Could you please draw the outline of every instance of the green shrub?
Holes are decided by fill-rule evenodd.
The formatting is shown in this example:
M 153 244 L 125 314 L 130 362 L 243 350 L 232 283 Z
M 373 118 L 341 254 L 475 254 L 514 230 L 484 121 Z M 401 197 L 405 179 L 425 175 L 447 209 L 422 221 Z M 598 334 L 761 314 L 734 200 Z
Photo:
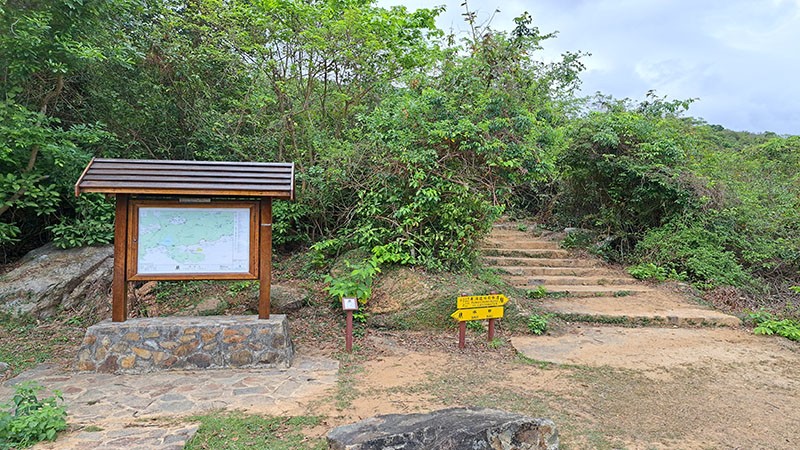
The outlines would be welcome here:
M 708 229 L 702 219 L 688 218 L 673 221 L 663 226 L 650 230 L 635 249 L 642 259 L 651 261 L 653 265 L 668 270 L 667 276 L 672 272 L 685 274 L 686 279 L 699 286 L 711 288 L 718 286 L 727 285 L 740 287 L 752 285 L 754 280 L 741 266 L 735 254 L 726 248 L 727 236 L 723 229 Z
M 650 263 L 642 263 L 627 268 L 628 273 L 635 278 L 641 280 L 649 280 L 661 282 L 665 281 L 668 279 L 680 281 L 683 281 L 687 278 L 685 273 L 679 273 L 673 268 L 670 269 Z
M 534 314 L 528 318 L 527 326 L 530 333 L 537 335 L 541 335 L 545 333 L 548 328 L 548 324 L 550 316 L 546 315 Z
M 0 405 L 0 449 L 21 448 L 29 447 L 38 442 L 55 440 L 57 433 L 66 429 L 66 411 L 63 405 L 63 399 L 60 392 L 55 391 L 53 396 L 40 400 L 36 395 L 43 388 L 32 382 L 23 382 L 16 386 L 11 405 Z
M 627 269 L 628 273 L 635 278 L 641 280 L 646 280 L 665 281 L 667 278 L 667 269 L 656 265 L 652 263 L 645 263 L 632 266 Z
M 660 226 L 673 218 L 696 208 L 696 198 L 693 187 L 694 177 L 683 165 L 689 145 L 686 124 L 676 117 L 690 102 L 668 102 L 648 94 L 648 100 L 637 106 L 625 101 L 618 102 L 599 99 L 606 110 L 593 112 L 571 123 L 569 148 L 561 155 L 560 162 L 563 167 L 563 192 L 559 200 L 557 212 L 564 222 L 575 223 L 579 226 L 601 230 L 611 237 L 615 252 L 606 251 L 606 255 L 624 258 L 647 230 Z
M 562 241 L 561 246 L 566 249 L 590 249 L 594 244 L 594 234 L 585 230 L 574 230 L 576 231 L 569 232 Z
M 749 317 L 756 325 L 754 329 L 754 334 L 765 335 L 776 335 L 781 336 L 793 341 L 800 341 L 800 321 L 789 319 L 778 320 L 770 314 L 762 311 L 751 313 Z
M 60 248 L 68 248 L 112 243 L 114 232 L 114 224 L 115 208 L 114 203 L 99 194 L 84 194 L 77 198 L 75 205 L 76 216 L 72 218 L 65 218 L 59 223 L 46 228 L 53 234 L 53 244 Z
M 547 289 L 542 285 L 538 285 L 535 289 L 527 290 L 526 293 L 526 297 L 530 299 L 538 299 L 545 298 L 548 294 Z
M 366 314 L 363 309 L 372 293 L 372 287 L 375 277 L 381 270 L 374 258 L 358 263 L 352 263 L 349 261 L 344 261 L 345 266 L 349 272 L 338 276 L 326 275 L 323 280 L 328 284 L 325 288 L 329 295 L 339 302 L 346 297 L 352 297 L 356 298 L 359 305 L 359 310 L 353 313 L 353 318 L 362 323 L 366 321 Z

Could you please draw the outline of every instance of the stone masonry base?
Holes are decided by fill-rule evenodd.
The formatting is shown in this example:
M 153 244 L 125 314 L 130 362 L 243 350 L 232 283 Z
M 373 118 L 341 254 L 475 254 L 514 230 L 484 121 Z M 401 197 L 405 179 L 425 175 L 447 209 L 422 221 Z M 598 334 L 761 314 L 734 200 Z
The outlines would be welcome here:
M 78 355 L 77 370 L 112 373 L 142 373 L 174 369 L 206 369 L 229 368 L 286 367 L 291 365 L 294 352 L 285 315 L 271 315 L 270 319 L 260 319 L 256 316 L 219 316 L 140 318 L 119 322 L 104 321 L 88 328 Z

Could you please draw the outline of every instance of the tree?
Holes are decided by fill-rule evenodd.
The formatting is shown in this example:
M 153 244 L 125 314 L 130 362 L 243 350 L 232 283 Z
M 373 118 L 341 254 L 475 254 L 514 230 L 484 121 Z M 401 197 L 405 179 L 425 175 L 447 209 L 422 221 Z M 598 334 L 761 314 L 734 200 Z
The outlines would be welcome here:
M 0 243 L 5 251 L 25 234 L 28 247 L 40 240 L 49 216 L 60 204 L 60 197 L 67 193 L 66 187 L 73 183 L 80 167 L 91 156 L 88 147 L 106 135 L 98 127 L 74 121 L 65 98 L 73 99 L 79 95 L 79 77 L 81 68 L 90 62 L 105 59 L 111 50 L 102 44 L 108 36 L 105 25 L 117 9 L 117 3 L 99 0 L 26 1 L 0 0 L 0 178 Z M 19 224 L 29 228 L 24 234 Z

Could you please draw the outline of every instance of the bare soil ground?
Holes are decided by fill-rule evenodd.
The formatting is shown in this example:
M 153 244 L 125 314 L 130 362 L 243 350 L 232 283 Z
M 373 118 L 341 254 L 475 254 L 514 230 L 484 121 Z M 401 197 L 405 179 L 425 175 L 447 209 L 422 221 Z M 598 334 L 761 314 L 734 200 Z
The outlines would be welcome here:
M 747 329 L 626 328 L 569 323 L 542 337 L 511 333 L 500 326 L 495 346 L 487 344 L 485 333 L 468 332 L 467 349 L 458 350 L 456 331 L 432 332 L 361 330 L 353 355 L 343 354 L 342 318 L 326 305 L 312 305 L 289 317 L 298 353 L 334 357 L 342 361 L 337 387 L 321 399 L 305 406 L 306 413 L 328 417 L 323 424 L 311 431 L 315 438 L 324 435 L 329 428 L 379 414 L 421 412 L 452 406 L 485 406 L 553 419 L 559 428 L 563 449 L 800 449 L 800 344 L 780 338 L 755 336 Z M 78 345 L 71 345 L 81 334 L 68 325 L 60 332 L 56 322 L 40 328 L 41 339 L 64 336 L 49 360 L 70 366 Z M 524 356 L 532 348 L 546 353 L 540 359 L 562 358 L 551 364 Z M 16 334 L 7 329 L 2 335 L 5 344 L 12 345 Z
M 372 332 L 357 341 L 361 349 L 344 363 L 338 389 L 326 401 L 313 405 L 310 411 L 330 417 L 318 431 L 322 435 L 327 428 L 379 414 L 421 412 L 452 406 L 473 405 L 503 409 L 555 420 L 560 430 L 562 449 L 800 449 L 800 374 L 797 370 L 800 359 L 800 345 L 784 340 L 754 336 L 746 330 L 718 330 L 723 334 L 712 340 L 702 333 L 693 335 L 679 329 L 678 337 L 653 348 L 646 345 L 649 334 L 638 345 L 616 354 L 588 351 L 585 364 L 550 364 L 528 359 L 517 354 L 510 342 L 513 336 L 502 336 L 503 345 L 495 349 L 483 342 L 485 336 L 472 334 L 466 350 L 457 350 L 455 333 Z M 606 327 L 593 326 L 596 336 Z M 320 351 L 301 345 L 299 351 Z M 629 334 L 645 330 L 628 327 Z M 541 339 L 543 346 L 549 337 Z
M 305 405 L 306 413 L 328 417 L 323 424 L 311 431 L 315 437 L 323 436 L 329 428 L 379 414 L 421 412 L 452 406 L 484 406 L 553 419 L 558 426 L 563 449 L 800 449 L 800 343 L 774 337 L 753 336 L 751 330 L 740 328 L 687 329 L 618 327 L 563 323 L 544 337 L 513 333 L 500 322 L 497 341 L 489 346 L 485 333 L 468 332 L 467 349 L 458 350 L 456 331 L 391 331 L 357 327 L 356 350 L 350 355 L 341 353 L 344 346 L 342 313 L 332 309 L 328 301 L 318 300 L 289 316 L 293 337 L 299 354 L 335 357 L 341 361 L 338 385 L 322 399 Z M 67 321 L 0 327 L 0 350 L 9 355 L 20 352 L 19 362 L 46 360 L 70 366 L 83 330 Z M 231 298 L 228 312 L 241 313 L 248 308 Z M 185 297 L 202 298 L 207 294 L 186 290 Z M 210 287 L 220 295 L 228 295 L 230 288 Z M 161 313 L 169 314 L 171 309 L 163 307 Z M 317 292 L 314 299 L 325 297 Z

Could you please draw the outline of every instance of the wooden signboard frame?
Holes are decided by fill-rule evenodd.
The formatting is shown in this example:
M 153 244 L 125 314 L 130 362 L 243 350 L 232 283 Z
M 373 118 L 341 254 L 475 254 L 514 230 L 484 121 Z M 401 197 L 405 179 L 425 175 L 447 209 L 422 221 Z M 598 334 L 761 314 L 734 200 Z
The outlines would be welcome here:
M 258 253 L 260 229 L 259 222 L 260 203 L 256 201 L 224 200 L 210 200 L 204 203 L 169 200 L 133 199 L 129 202 L 128 217 L 128 225 L 129 229 L 127 245 L 126 278 L 131 281 L 152 280 L 180 280 L 193 279 L 216 280 L 251 280 L 258 279 Z M 138 266 L 140 232 L 139 228 L 140 208 L 151 208 L 155 209 L 166 208 L 195 209 L 248 209 L 249 214 L 248 263 L 248 270 L 240 272 L 192 272 L 170 273 L 139 273 Z
M 265 319 L 270 317 L 271 266 L 272 250 L 272 202 L 270 197 L 251 201 L 217 199 L 209 203 L 182 203 L 178 200 L 158 200 L 134 197 L 124 194 L 116 194 L 114 264 L 112 287 L 112 321 L 119 322 L 126 321 L 128 314 L 127 289 L 129 281 L 150 280 L 250 280 L 255 279 L 259 280 L 259 318 Z M 141 206 L 150 207 L 174 207 L 194 208 L 211 207 L 250 208 L 250 270 L 246 273 L 138 274 L 136 268 L 136 245 L 134 241 L 138 236 L 138 211 Z
M 294 200 L 294 163 L 135 160 L 115 159 L 92 159 L 75 185 L 76 196 L 86 192 L 105 193 L 116 197 L 114 244 L 114 265 L 112 287 L 112 321 L 119 322 L 126 321 L 128 314 L 128 282 L 144 280 L 197 280 L 202 279 L 259 280 L 258 317 L 267 320 L 270 315 L 272 240 L 272 199 Z M 250 208 L 249 268 L 246 272 L 184 273 L 137 273 L 139 226 L 139 210 L 143 207 L 181 208 Z

